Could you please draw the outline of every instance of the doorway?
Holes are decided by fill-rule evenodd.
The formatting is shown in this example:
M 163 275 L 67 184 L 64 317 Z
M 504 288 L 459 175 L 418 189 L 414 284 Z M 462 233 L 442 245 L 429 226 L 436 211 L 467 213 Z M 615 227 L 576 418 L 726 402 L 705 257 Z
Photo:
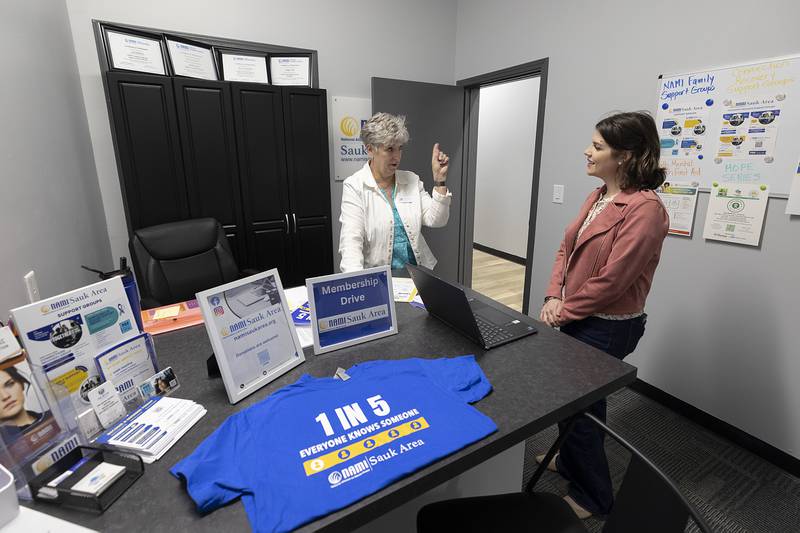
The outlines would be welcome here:
M 457 82 L 466 90 L 465 145 L 464 172 L 466 186 L 463 217 L 462 258 L 463 284 L 525 314 L 529 311 L 542 138 L 548 59 L 540 60 Z
M 477 291 L 518 311 L 522 311 L 524 293 L 530 206 L 535 199 L 528 193 L 532 191 L 534 158 L 538 117 L 539 77 L 528 77 L 479 87 L 478 133 L 476 153 L 472 277 L 472 288 Z
M 438 261 L 435 271 L 443 277 L 473 288 L 473 265 L 475 234 L 475 218 L 481 91 L 486 88 L 485 101 L 493 86 L 534 79 L 539 94 L 528 92 L 522 104 L 535 109 L 536 120 L 527 125 L 535 130 L 534 138 L 519 149 L 528 159 L 526 170 L 517 169 L 515 176 L 526 181 L 515 184 L 516 189 L 505 198 L 528 201 L 514 208 L 515 219 L 523 228 L 506 231 L 517 233 L 524 243 L 524 254 L 516 247 L 510 254 L 518 260 L 516 266 L 524 268 L 521 311 L 528 314 L 532 269 L 532 261 L 539 180 L 539 170 L 547 80 L 548 58 L 458 81 L 455 86 L 375 77 L 371 79 L 372 110 L 405 115 L 411 131 L 412 141 L 404 150 L 403 167 L 418 172 L 427 192 L 434 186 L 429 171 L 432 144 L 438 141 L 450 156 L 450 175 L 447 186 L 453 194 L 448 225 L 442 228 L 423 228 L 423 234 Z M 501 127 L 500 132 L 489 137 L 507 143 L 508 129 Z M 505 204 L 500 210 L 494 216 L 501 217 L 508 210 Z M 514 118 L 511 122 L 522 125 L 522 120 Z M 495 248 L 495 258 L 500 250 Z

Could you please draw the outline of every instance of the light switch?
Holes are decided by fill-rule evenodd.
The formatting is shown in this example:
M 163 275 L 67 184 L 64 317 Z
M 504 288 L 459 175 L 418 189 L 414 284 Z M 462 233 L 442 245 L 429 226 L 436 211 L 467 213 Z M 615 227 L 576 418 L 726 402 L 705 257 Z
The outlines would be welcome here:
M 562 204 L 564 200 L 564 185 L 560 184 L 554 184 L 553 189 L 552 202 Z

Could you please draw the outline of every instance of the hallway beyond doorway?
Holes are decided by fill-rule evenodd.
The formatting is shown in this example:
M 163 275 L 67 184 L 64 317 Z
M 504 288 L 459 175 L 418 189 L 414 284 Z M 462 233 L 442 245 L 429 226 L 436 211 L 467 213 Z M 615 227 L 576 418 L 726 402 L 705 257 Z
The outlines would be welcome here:
M 472 289 L 521 312 L 523 299 L 525 266 L 484 252 L 473 248 L 472 283 Z

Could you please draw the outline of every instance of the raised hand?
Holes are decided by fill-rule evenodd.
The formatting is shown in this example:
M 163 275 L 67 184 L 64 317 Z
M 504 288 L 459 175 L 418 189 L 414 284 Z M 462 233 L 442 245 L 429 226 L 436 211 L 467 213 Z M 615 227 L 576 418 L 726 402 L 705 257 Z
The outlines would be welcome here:
M 434 181 L 446 181 L 449 167 L 449 156 L 440 150 L 439 143 L 433 145 L 432 156 L 432 172 Z

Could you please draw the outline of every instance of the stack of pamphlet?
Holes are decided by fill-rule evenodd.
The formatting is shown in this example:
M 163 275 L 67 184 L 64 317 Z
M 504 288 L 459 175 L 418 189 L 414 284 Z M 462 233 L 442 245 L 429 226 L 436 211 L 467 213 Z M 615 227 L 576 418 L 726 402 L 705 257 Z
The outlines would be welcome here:
M 134 453 L 140 456 L 145 463 L 151 463 L 161 458 L 207 411 L 199 404 L 190 400 L 159 396 L 152 398 L 97 438 L 96 442 L 122 451 Z

